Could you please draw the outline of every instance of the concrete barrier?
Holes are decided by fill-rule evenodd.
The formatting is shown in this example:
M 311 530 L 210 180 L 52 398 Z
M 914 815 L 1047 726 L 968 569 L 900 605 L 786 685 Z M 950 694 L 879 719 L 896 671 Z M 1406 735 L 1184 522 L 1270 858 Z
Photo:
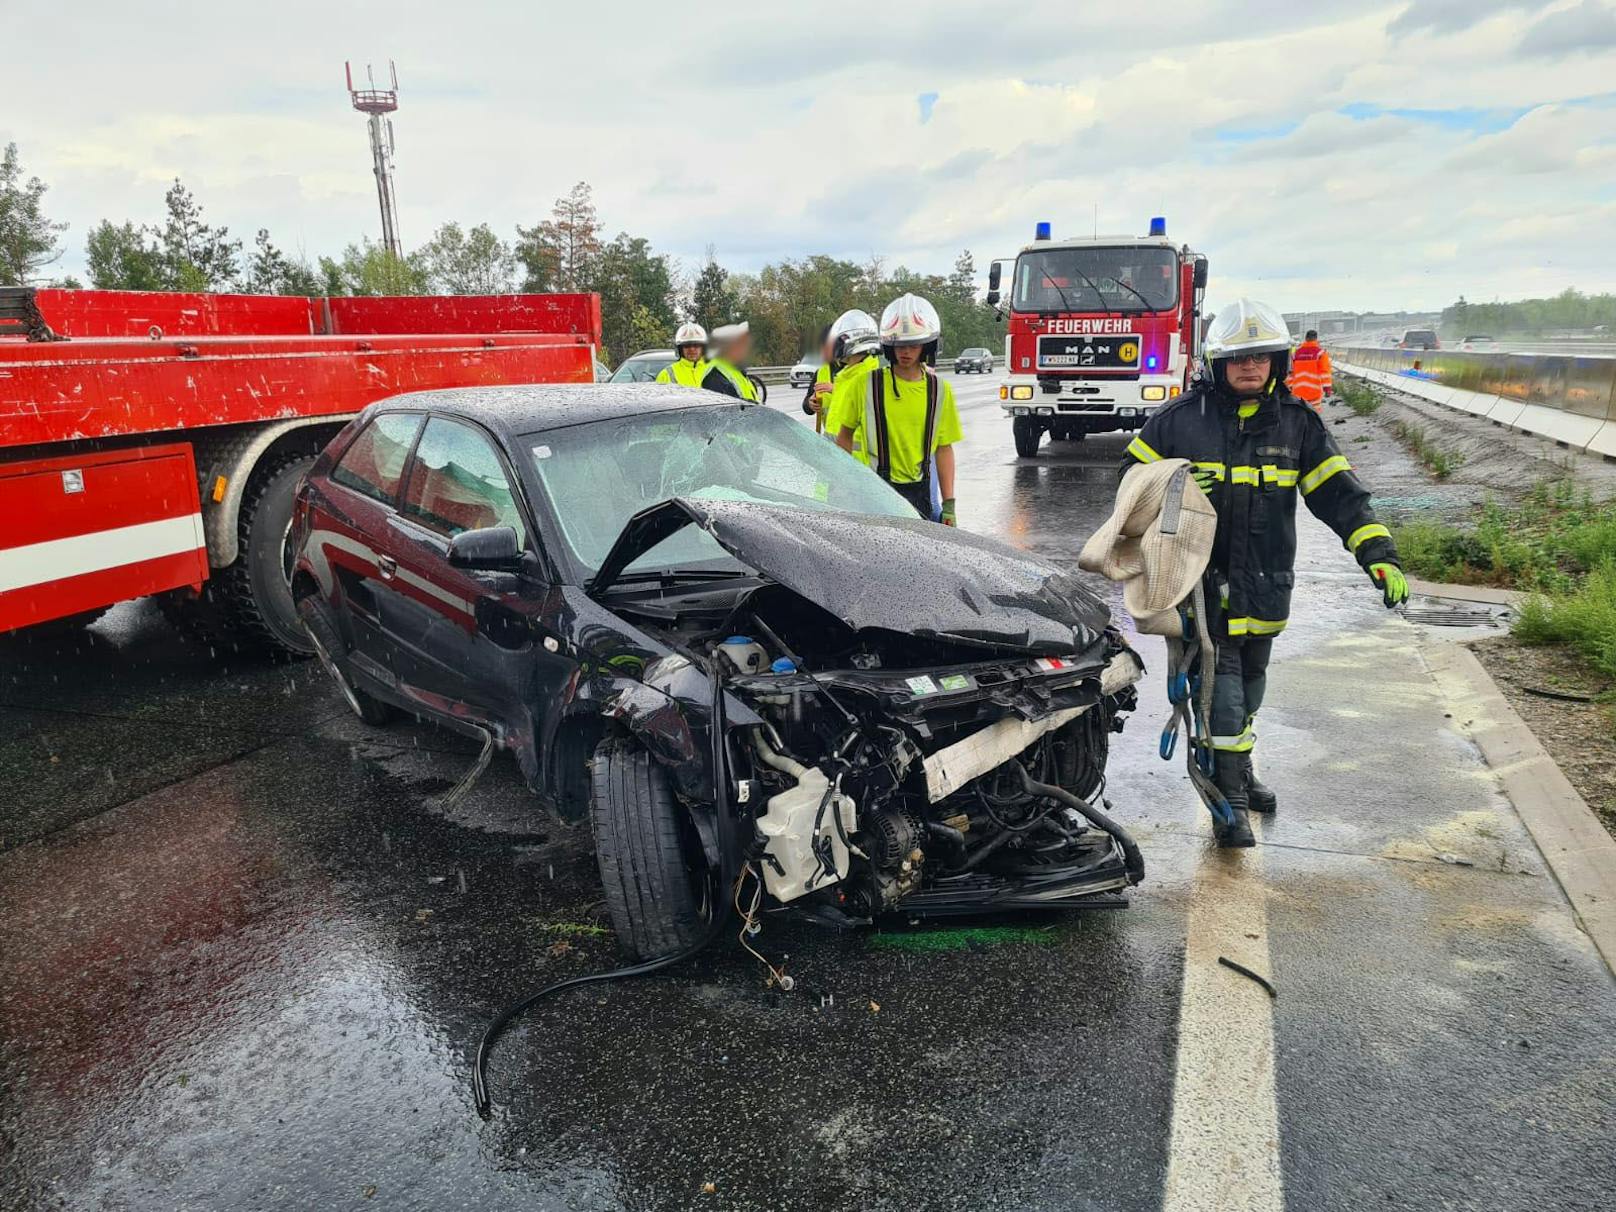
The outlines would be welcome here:
M 1342 371 L 1531 434 L 1547 438 L 1569 447 L 1616 460 L 1616 358 L 1528 353 L 1421 351 L 1381 348 L 1338 347 L 1331 350 L 1335 363 Z

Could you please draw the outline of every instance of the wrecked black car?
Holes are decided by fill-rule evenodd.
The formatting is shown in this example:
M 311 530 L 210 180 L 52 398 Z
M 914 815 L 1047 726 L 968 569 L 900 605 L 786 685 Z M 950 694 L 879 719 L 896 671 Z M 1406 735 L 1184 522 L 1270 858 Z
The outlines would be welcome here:
M 465 389 L 404 395 L 368 407 L 324 451 L 301 485 L 291 535 L 293 597 L 321 658 L 360 717 L 380 725 L 397 709 L 483 737 L 486 751 L 509 750 L 540 800 L 567 819 L 591 815 L 605 897 L 622 945 L 640 958 L 670 954 L 700 942 L 723 897 L 741 904 L 744 918 L 784 905 L 845 926 L 896 912 L 912 917 L 1111 904 L 1143 874 L 1138 849 L 1102 807 L 1109 736 L 1132 706 L 1140 665 L 1095 595 L 1074 577 L 1000 542 L 926 522 L 872 472 L 782 413 L 671 387 L 609 386 Z

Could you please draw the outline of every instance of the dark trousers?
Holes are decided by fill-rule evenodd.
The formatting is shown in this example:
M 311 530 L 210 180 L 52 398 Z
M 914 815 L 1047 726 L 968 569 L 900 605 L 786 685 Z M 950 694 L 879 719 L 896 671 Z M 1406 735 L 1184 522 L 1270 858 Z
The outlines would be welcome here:
M 892 483 L 891 485 L 916 511 L 922 518 L 930 520 L 932 510 L 930 484 L 928 480 L 923 479 L 912 483 Z
M 1266 672 L 1273 645 L 1273 637 L 1225 638 L 1218 640 L 1210 727 L 1213 749 L 1231 752 L 1250 752 L 1255 742 L 1252 720 L 1262 703 L 1266 687 Z

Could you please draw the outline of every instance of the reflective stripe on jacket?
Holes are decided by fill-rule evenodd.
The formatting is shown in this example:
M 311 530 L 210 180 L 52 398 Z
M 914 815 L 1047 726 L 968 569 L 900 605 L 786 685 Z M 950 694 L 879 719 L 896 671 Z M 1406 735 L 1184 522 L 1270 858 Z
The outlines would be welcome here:
M 1294 579 L 1296 501 L 1299 494 L 1313 514 L 1332 528 L 1366 572 L 1372 563 L 1399 563 L 1394 543 L 1370 506 L 1370 496 L 1314 411 L 1285 390 L 1276 387 L 1250 418 L 1238 417 L 1234 403 L 1219 393 L 1200 386 L 1153 414 L 1128 447 L 1121 470 L 1166 458 L 1188 458 L 1198 469 L 1213 472 L 1212 502 L 1218 513 L 1218 528 L 1209 573 L 1225 601 L 1229 636 L 1274 635 L 1286 625 Z
M 680 357 L 657 374 L 656 381 L 660 383 L 669 383 L 692 388 L 700 388 L 709 365 L 704 361 L 691 362 Z
M 893 374 L 889 368 L 883 368 L 867 376 L 864 431 L 869 452 L 868 464 L 889 484 L 897 483 L 892 474 L 888 421 L 886 410 L 887 380 Z M 911 483 L 928 483 L 933 459 L 932 448 L 937 432 L 940 390 L 937 376 L 930 367 L 924 367 L 926 386 L 926 408 L 920 452 L 919 473 Z
M 703 364 L 708 368 L 700 384 L 704 388 L 752 402 L 757 402 L 756 388 L 746 374 L 725 359 L 715 358 Z
M 1333 389 L 1331 360 L 1328 353 L 1315 342 L 1303 342 L 1294 352 L 1291 359 L 1291 368 L 1286 385 L 1295 396 L 1311 404 L 1316 404 Z

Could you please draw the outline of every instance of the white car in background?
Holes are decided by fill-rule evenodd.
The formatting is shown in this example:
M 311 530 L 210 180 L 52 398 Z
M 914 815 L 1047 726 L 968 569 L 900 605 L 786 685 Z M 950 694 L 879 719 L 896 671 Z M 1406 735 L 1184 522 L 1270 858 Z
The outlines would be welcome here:
M 805 389 L 812 384 L 823 362 L 822 358 L 816 353 L 808 353 L 791 368 L 788 377 L 788 381 L 791 387 Z

